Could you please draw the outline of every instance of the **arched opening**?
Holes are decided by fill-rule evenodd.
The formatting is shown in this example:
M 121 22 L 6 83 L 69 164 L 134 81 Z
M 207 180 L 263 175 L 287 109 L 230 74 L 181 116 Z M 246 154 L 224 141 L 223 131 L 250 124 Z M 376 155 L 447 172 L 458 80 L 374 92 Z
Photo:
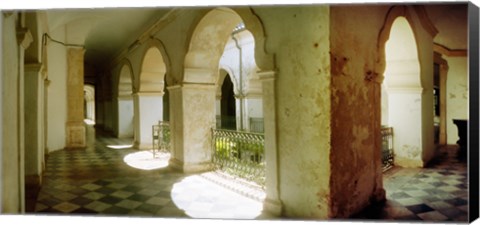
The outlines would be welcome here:
M 86 123 L 90 125 L 96 124 L 95 123 L 95 88 L 93 85 L 89 84 L 85 84 L 84 87 L 84 118 Z
M 390 37 L 386 43 L 385 48 L 385 58 L 386 62 L 384 87 L 382 94 L 382 127 L 393 127 L 393 146 L 394 160 L 394 164 L 406 167 L 423 167 L 423 159 L 422 108 L 422 98 L 423 88 L 421 84 L 421 70 L 419 60 L 416 40 L 412 29 L 407 18 L 401 16 L 394 19 L 390 32 Z M 383 146 L 385 149 L 385 142 Z
M 117 137 L 126 138 L 130 138 L 134 136 L 133 121 L 134 116 L 133 105 L 132 92 L 133 88 L 132 81 L 132 73 L 130 65 L 126 62 L 122 67 L 120 71 L 118 83 L 117 104 L 117 127 L 116 131 Z
M 226 74 L 222 84 L 219 88 L 221 93 L 220 100 L 220 110 L 216 113 L 221 118 L 216 118 L 221 120 L 217 123 L 221 126 L 217 128 L 235 130 L 237 129 L 236 108 L 236 102 L 234 90 L 234 85 L 231 79 L 229 74 Z
M 138 90 L 134 95 L 135 119 L 135 134 L 134 147 L 140 149 L 150 149 L 154 148 L 153 143 L 152 126 L 159 124 L 160 121 L 165 121 L 169 117 L 168 101 L 164 100 L 169 96 L 164 94 L 166 73 L 167 69 L 165 59 L 162 54 L 163 47 L 159 41 L 154 40 L 148 45 L 143 58 L 139 79 L 139 86 Z
M 229 131 L 212 129 L 215 125 L 215 116 L 217 112 L 233 115 L 234 110 L 238 119 L 240 112 L 245 113 L 246 109 L 245 96 L 248 95 L 246 82 L 248 75 L 259 78 L 268 79 L 268 88 L 272 91 L 274 85 L 273 58 L 263 52 L 264 41 L 263 28 L 257 17 L 248 8 L 234 10 L 222 7 L 211 10 L 203 17 L 195 27 L 192 34 L 188 51 L 185 57 L 185 65 L 182 84 L 169 89 L 172 100 L 181 100 L 172 107 L 173 152 L 171 165 L 184 171 L 197 172 L 230 167 L 226 163 L 219 165 L 219 161 L 227 162 L 229 156 L 242 161 L 236 169 L 244 170 L 239 173 L 229 170 L 236 176 L 243 172 L 243 177 L 263 186 L 267 191 L 265 210 L 278 214 L 279 207 L 276 176 L 277 171 L 275 137 L 275 125 L 274 108 L 270 108 L 265 114 L 268 125 L 265 134 L 254 134 L 244 131 Z M 241 71 L 245 69 L 245 55 L 240 41 L 242 33 L 251 35 L 251 48 L 248 53 L 255 66 L 258 62 L 259 68 L 251 65 L 247 73 Z M 227 107 L 228 103 L 232 101 L 232 96 L 224 95 L 226 93 L 235 93 L 236 107 Z M 270 106 L 274 105 L 273 92 L 269 91 L 268 102 Z M 232 47 L 232 54 L 224 55 L 227 48 Z M 272 174 L 270 180 L 266 181 L 267 174 Z M 219 89 L 222 90 L 221 98 L 218 94 Z M 236 143 L 246 139 L 247 143 Z M 228 146 L 239 146 L 230 150 Z M 216 105 L 216 96 L 220 97 Z M 237 118 L 237 130 L 240 125 Z M 249 149 L 249 145 L 256 150 Z M 267 146 L 266 138 L 269 138 Z M 270 163 L 266 166 L 266 160 Z M 176 106 L 181 104 L 182 108 Z

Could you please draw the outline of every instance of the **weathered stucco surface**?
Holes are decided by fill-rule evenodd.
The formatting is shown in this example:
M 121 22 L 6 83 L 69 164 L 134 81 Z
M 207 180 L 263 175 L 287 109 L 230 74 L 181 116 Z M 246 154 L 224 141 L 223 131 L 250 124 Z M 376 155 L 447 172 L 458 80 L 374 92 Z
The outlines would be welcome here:
M 276 124 L 277 128 L 278 152 L 278 169 L 279 194 L 283 207 L 283 214 L 290 217 L 315 218 L 327 218 L 329 197 L 329 183 L 330 165 L 329 161 L 330 147 L 330 109 L 329 89 L 330 85 L 329 48 L 329 8 L 324 6 L 308 7 L 292 7 L 259 8 L 255 10 L 266 27 L 267 49 L 275 49 L 276 63 L 279 71 L 275 75 Z M 280 33 L 284 35 L 275 35 Z
M 381 85 L 374 80 L 378 75 L 375 66 L 377 54 L 377 39 L 389 6 L 371 6 L 332 6 L 330 20 L 331 94 L 331 123 L 330 182 L 330 205 L 328 217 L 347 217 L 357 212 L 370 203 L 371 199 L 382 198 L 383 189 L 381 179 L 380 144 L 380 117 L 381 109 L 380 95 Z
M 2 136 L 2 158 L 1 190 L 2 203 L 1 208 L 2 213 L 18 213 L 20 209 L 20 190 L 19 181 L 22 175 L 19 170 L 19 164 L 18 160 L 19 148 L 18 143 L 19 139 L 18 134 L 18 96 L 11 93 L 17 93 L 18 90 L 17 85 L 19 75 L 18 66 L 18 46 L 15 31 L 16 23 L 16 15 L 3 16 L 3 13 L 0 17 L 2 17 L 2 59 L 3 67 L 1 79 L 2 89 L 2 103 L 3 107 L 2 116 L 2 126 L 8 130 L 3 129 Z M 7 106 L 11 109 L 7 111 L 5 106 Z
M 84 106 L 83 108 L 84 95 L 83 91 L 84 79 L 83 69 L 84 65 L 84 49 L 78 48 L 68 48 L 67 52 L 67 113 L 66 148 L 71 148 L 86 147 L 86 129 L 83 121 L 84 117 Z
M 453 123 L 453 119 L 468 119 L 468 98 L 469 94 L 468 85 L 468 57 L 445 57 L 448 63 L 449 67 L 447 77 L 447 93 L 446 97 L 447 113 L 447 144 L 456 144 L 459 138 L 458 135 L 458 130 L 457 126 Z

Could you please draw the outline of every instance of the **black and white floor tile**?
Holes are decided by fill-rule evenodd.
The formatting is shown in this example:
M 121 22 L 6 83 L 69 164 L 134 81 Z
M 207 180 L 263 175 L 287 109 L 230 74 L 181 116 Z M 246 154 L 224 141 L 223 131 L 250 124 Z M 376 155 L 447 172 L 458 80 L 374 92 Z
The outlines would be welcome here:
M 87 149 L 54 151 L 48 157 L 43 183 L 35 203 L 35 214 L 57 214 L 154 217 L 257 219 L 272 219 L 273 217 L 262 213 L 262 202 L 266 194 L 260 189 L 239 184 L 213 172 L 189 175 L 170 170 L 168 167 L 156 169 L 140 169 L 132 167 L 127 161 L 127 157 L 140 151 L 131 148 L 132 139 L 122 139 L 108 138 L 102 135 L 95 135 L 93 128 L 89 127 L 89 140 Z M 384 204 L 374 205 L 351 218 L 411 221 L 453 221 L 466 222 L 468 213 L 467 170 L 466 163 L 455 159 L 455 147 L 450 146 L 441 149 L 441 155 L 438 161 L 428 168 L 419 169 L 393 168 L 384 174 L 384 184 L 387 194 L 387 200 Z

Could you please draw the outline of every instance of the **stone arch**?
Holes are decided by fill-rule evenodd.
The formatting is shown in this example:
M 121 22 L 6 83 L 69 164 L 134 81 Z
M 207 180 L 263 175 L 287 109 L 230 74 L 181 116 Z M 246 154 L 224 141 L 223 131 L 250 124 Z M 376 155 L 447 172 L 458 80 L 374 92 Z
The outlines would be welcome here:
M 433 78 L 433 38 L 438 32 L 429 20 L 423 6 L 393 6 L 388 12 L 382 29 L 379 34 L 378 47 L 377 74 L 379 74 L 377 81 L 379 85 L 378 90 L 380 90 L 380 84 L 384 82 L 388 95 L 388 125 L 394 127 L 394 144 L 395 164 L 406 167 L 422 167 L 433 157 L 433 93 L 427 91 L 432 88 Z M 380 101 L 377 109 L 382 112 Z M 397 46 L 391 42 L 397 42 Z M 404 46 L 406 42 L 408 47 Z
M 418 42 L 419 30 L 423 29 L 430 34 L 433 38 L 439 31 L 434 27 L 432 22 L 429 20 L 425 10 L 423 6 L 392 6 L 387 13 L 383 26 L 378 36 L 377 49 L 378 56 L 377 61 L 376 70 L 378 74 L 378 80 L 380 83 L 383 82 L 386 63 L 386 54 L 385 50 L 386 44 L 390 37 L 392 27 L 395 20 L 399 17 L 404 17 L 408 22 L 413 32 L 416 42 Z M 412 22 L 417 19 L 420 24 Z M 421 52 L 418 52 L 418 58 L 422 58 L 420 56 Z M 415 15 L 412 15 L 412 10 L 416 12 Z
M 125 59 L 124 59 L 121 65 L 120 71 L 118 75 L 116 89 L 116 96 L 129 95 L 131 95 L 135 90 L 134 80 L 134 76 L 132 68 L 132 66 L 129 60 Z
M 143 52 L 143 56 L 139 73 L 138 90 L 140 92 L 154 92 L 163 91 L 165 88 L 165 81 L 170 83 L 171 71 L 171 65 L 167 53 L 163 44 L 160 40 L 156 39 L 151 39 L 147 41 L 145 51 Z
M 153 38 L 147 41 L 140 66 L 140 70 L 138 78 L 138 90 L 134 95 L 135 121 L 135 134 L 134 147 L 141 149 L 151 149 L 153 141 L 151 133 L 152 125 L 169 118 L 169 99 L 168 92 L 165 87 L 167 78 L 170 77 L 170 63 L 164 47 L 161 41 Z
M 219 61 L 229 37 L 237 25 L 243 23 L 246 29 L 252 33 L 255 43 L 255 60 L 259 70 L 255 72 L 262 81 L 263 99 L 264 128 L 265 144 L 266 174 L 266 200 L 264 206 L 265 210 L 278 215 L 281 211 L 281 204 L 279 198 L 278 167 L 276 140 L 275 83 L 275 67 L 273 55 L 267 53 L 266 38 L 263 25 L 259 18 L 250 7 L 229 8 L 219 7 L 206 12 L 197 22 L 193 24 L 187 39 L 188 50 L 185 56 L 182 85 L 171 89 L 183 102 L 183 106 L 196 104 L 196 108 L 178 110 L 178 118 L 174 118 L 173 129 L 197 135 L 188 137 L 173 137 L 174 150 L 172 164 L 186 171 L 199 171 L 207 169 L 211 163 L 211 129 L 214 125 L 215 113 L 215 85 L 218 80 Z M 184 96 L 194 96 L 196 103 L 189 99 Z M 192 149 L 190 143 L 195 143 L 196 148 Z M 198 108 L 200 104 L 204 105 Z
M 227 76 L 228 75 L 234 86 L 234 93 L 237 94 L 238 94 L 238 81 L 236 80 L 232 69 L 224 66 L 220 68 L 218 74 L 219 72 L 218 78 L 216 82 L 217 92 L 216 91 L 217 96 L 221 96 L 221 87 L 224 81 Z
M 253 35 L 255 43 L 255 61 L 261 71 L 275 71 L 274 59 L 273 55 L 267 53 L 266 48 L 266 39 L 263 24 L 251 8 L 247 7 L 230 8 L 222 7 L 218 7 L 207 12 L 197 23 L 193 25 L 192 33 L 187 40 L 188 46 L 188 50 L 185 59 L 185 68 L 183 82 L 190 83 L 196 83 L 199 79 L 209 83 L 215 83 L 216 77 L 211 77 L 213 72 L 217 70 L 220 58 L 224 49 L 225 45 L 228 40 L 228 36 L 239 23 L 243 23 L 246 29 Z M 198 77 L 198 73 L 209 74 L 209 76 Z M 215 21 L 224 21 L 222 24 Z
M 385 45 L 385 59 L 386 63 L 385 72 L 386 76 L 384 81 L 388 89 L 397 88 L 422 88 L 420 76 L 420 64 L 419 62 L 417 44 L 412 30 L 407 18 L 400 16 L 393 21 L 390 33 L 392 34 Z

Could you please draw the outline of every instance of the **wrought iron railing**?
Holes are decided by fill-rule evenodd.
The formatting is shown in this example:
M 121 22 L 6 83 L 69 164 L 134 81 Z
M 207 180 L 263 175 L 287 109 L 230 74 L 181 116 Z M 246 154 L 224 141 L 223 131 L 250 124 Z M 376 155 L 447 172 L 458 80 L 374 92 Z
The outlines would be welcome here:
M 393 141 L 393 128 L 391 127 L 382 127 L 381 131 L 382 137 L 382 157 L 383 171 L 385 171 L 389 169 L 393 166 L 394 162 Z
M 258 118 L 250 117 L 249 121 L 250 123 L 250 132 L 259 133 L 264 133 L 264 119 L 262 118 Z
M 216 169 L 223 171 L 227 173 L 256 183 L 262 186 L 265 186 L 265 165 L 264 142 L 264 134 L 241 132 L 237 131 L 213 129 L 213 161 Z
M 169 153 L 170 151 L 170 127 L 168 122 L 166 121 L 159 121 L 159 123 L 152 126 L 152 137 L 153 149 L 152 147 L 154 157 L 158 152 L 163 153 Z

